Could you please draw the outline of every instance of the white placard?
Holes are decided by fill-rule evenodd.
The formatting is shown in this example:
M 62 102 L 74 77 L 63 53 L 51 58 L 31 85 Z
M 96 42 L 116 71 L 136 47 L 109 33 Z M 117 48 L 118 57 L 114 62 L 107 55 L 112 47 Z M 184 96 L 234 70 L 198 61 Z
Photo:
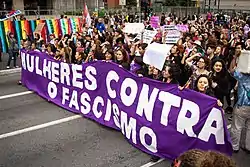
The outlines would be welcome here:
M 143 34 L 143 43 L 145 43 L 150 44 L 157 33 L 157 31 L 147 30 L 145 30 Z
M 144 24 L 142 23 L 125 23 L 125 28 L 123 30 L 125 33 L 129 33 L 134 34 L 141 33 L 144 29 Z
M 237 66 L 238 71 L 244 73 L 250 73 L 250 51 L 246 50 L 242 50 L 241 53 L 240 57 L 239 55 L 239 60 Z
M 169 54 L 168 54 L 171 49 L 173 45 L 162 44 L 156 43 L 151 43 L 147 48 L 143 57 L 143 62 L 145 63 L 153 66 L 161 71 L 162 70 L 166 59 Z
M 165 31 L 176 30 L 177 30 L 177 29 L 176 25 L 165 25 L 164 27 Z
M 126 0 L 119 0 L 119 5 L 124 6 L 126 5 Z
M 169 44 L 176 44 L 177 42 L 180 38 L 181 37 L 181 33 L 177 30 L 172 30 L 168 31 L 168 32 L 166 36 L 166 43 Z
M 157 31 L 151 30 L 145 30 L 142 35 L 142 33 L 138 33 L 136 37 L 134 38 L 137 39 L 141 40 L 142 37 L 143 39 L 143 43 L 145 43 L 150 44 L 157 33 Z

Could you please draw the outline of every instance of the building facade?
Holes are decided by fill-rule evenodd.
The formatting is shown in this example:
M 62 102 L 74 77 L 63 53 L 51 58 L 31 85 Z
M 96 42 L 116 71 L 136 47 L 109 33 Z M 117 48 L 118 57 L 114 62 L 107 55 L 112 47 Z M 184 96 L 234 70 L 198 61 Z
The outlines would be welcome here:
M 13 9 L 18 10 L 16 9 L 23 10 L 35 10 L 39 9 L 43 10 L 50 9 L 65 11 L 70 11 L 74 10 L 74 11 L 83 9 L 84 3 L 85 1 L 87 4 L 89 9 L 100 8 L 104 6 L 104 4 L 103 0 L 6 0 L 1 3 L 6 3 L 6 9 L 2 8 L 0 8 L 2 10 L 9 10 Z M 4 5 L 0 5 L 1 6 L 3 6 Z
M 106 4 L 105 6 L 109 8 L 113 8 L 122 7 L 118 4 L 120 0 L 3 0 L 1 5 L 0 6 L 0 10 L 9 10 L 13 9 L 26 10 L 37 10 L 38 8 L 42 10 L 49 9 L 51 9 L 61 11 L 75 11 L 83 9 L 83 5 L 85 1 L 86 2 L 90 11 L 94 10 L 96 7 L 100 8 L 104 7 L 104 4 Z M 250 10 L 250 5 L 249 0 L 192 0 L 197 7 L 205 8 L 218 9 L 227 9 L 246 10 Z M 156 1 L 161 1 L 163 2 L 165 0 L 158 0 Z M 157 0 L 153 0 L 151 1 L 155 1 Z M 139 2 L 139 0 L 136 1 Z
M 196 4 L 202 8 L 207 7 L 205 8 L 217 9 L 227 9 L 244 10 L 250 10 L 250 5 L 249 0 L 191 0 L 197 3 Z

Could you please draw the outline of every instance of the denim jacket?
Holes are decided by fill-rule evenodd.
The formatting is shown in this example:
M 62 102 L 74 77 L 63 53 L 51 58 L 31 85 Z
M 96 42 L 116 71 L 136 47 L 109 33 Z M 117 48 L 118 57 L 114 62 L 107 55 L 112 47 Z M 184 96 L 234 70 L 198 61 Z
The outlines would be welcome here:
M 244 74 L 236 70 L 235 69 L 234 76 L 235 78 L 238 82 L 238 99 L 237 106 L 250 106 L 250 74 Z

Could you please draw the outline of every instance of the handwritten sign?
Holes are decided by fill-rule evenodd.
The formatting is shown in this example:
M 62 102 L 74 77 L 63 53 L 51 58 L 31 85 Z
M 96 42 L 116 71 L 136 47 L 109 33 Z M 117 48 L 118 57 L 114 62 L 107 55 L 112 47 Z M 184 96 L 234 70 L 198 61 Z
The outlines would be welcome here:
M 122 30 L 126 33 L 129 33 L 134 34 L 141 33 L 144 29 L 144 24 L 142 23 L 126 23 L 125 26 L 126 27 Z
M 176 25 L 167 25 L 163 26 L 164 30 L 167 31 L 173 30 L 177 30 L 177 29 Z
M 177 25 L 177 30 L 181 31 L 182 32 L 188 32 L 189 30 L 188 25 Z
M 158 28 L 159 27 L 159 23 L 160 19 L 159 16 L 152 16 L 150 19 L 150 23 L 153 28 Z
M 119 0 L 119 5 L 124 6 L 126 5 L 126 0 Z
M 156 36 L 157 32 L 158 31 L 148 30 L 144 30 L 144 32 L 140 33 L 138 33 L 136 37 L 135 36 L 134 40 L 137 39 L 141 40 L 142 38 L 143 42 L 144 43 L 150 44 L 155 36 Z
M 176 30 L 172 30 L 168 31 L 168 32 L 166 36 L 166 43 L 169 44 L 176 44 L 178 40 L 179 40 L 181 35 L 180 31 Z
M 150 44 L 157 33 L 157 31 L 147 30 L 145 30 L 143 34 L 143 43 L 145 43 Z

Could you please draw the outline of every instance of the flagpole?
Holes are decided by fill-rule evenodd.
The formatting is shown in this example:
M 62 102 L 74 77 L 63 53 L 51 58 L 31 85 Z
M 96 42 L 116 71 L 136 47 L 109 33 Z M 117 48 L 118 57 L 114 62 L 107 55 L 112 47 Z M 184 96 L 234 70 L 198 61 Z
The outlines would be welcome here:
M 99 8 L 99 2 L 100 1 L 96 0 L 97 13 L 98 18 L 99 16 L 98 17 L 99 12 L 98 14 Z

